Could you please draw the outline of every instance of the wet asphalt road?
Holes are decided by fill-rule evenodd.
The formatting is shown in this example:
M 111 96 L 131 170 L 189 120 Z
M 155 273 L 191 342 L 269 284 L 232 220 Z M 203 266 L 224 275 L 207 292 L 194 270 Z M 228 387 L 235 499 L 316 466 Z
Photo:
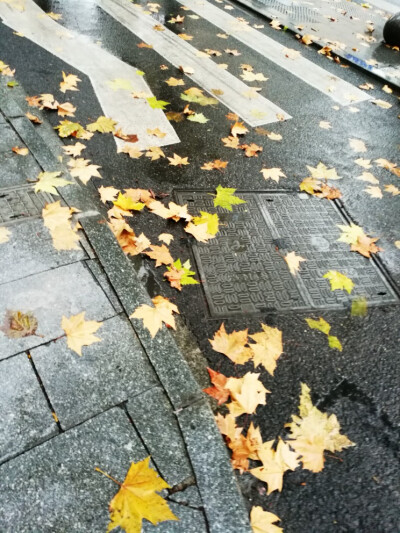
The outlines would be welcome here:
M 88 144 L 84 156 L 101 167 L 102 180 L 93 179 L 89 184 L 95 202 L 103 209 L 96 189 L 101 185 L 123 188 L 139 187 L 174 196 L 176 190 L 212 190 L 219 184 L 245 191 L 298 190 L 298 183 L 308 175 L 306 164 L 314 167 L 322 160 L 329 168 L 335 167 L 342 180 L 335 183 L 343 194 L 342 201 L 347 214 L 370 235 L 380 237 L 379 243 L 384 250 L 380 255 L 385 273 L 400 290 L 400 252 L 393 243 L 400 239 L 400 198 L 384 192 L 383 199 L 372 198 L 363 190 L 370 184 L 354 179 L 364 170 L 353 162 L 358 156 L 374 160 L 380 157 L 399 164 L 399 93 L 388 95 L 382 92 L 383 82 L 354 67 L 344 68 L 318 54 L 316 47 L 299 44 L 292 34 L 273 30 L 266 20 L 235 5 L 230 14 L 264 26 L 260 31 L 355 86 L 368 82 L 374 85 L 372 96 L 392 102 L 393 108 L 385 110 L 366 102 L 354 105 L 360 112 L 354 113 L 345 107 L 334 110 L 335 102 L 232 38 L 222 39 L 215 36 L 220 30 L 202 18 L 195 20 L 186 17 L 183 27 L 166 22 L 171 15 L 182 14 L 181 4 L 167 0 L 153 17 L 173 31 L 193 35 L 192 45 L 199 50 L 209 48 L 221 51 L 223 55 L 213 59 L 219 63 L 227 63 L 229 72 L 237 76 L 242 72 L 240 65 L 246 62 L 270 79 L 266 82 L 249 84 L 262 87 L 261 94 L 289 113 L 293 119 L 264 126 L 268 130 L 282 135 L 282 142 L 271 141 L 251 128 L 244 140 L 264 147 L 260 157 L 246 158 L 242 151 L 225 148 L 220 139 L 228 135 L 230 123 L 225 116 L 230 110 L 220 104 L 210 107 L 190 106 L 210 119 L 206 125 L 184 121 L 173 125 L 182 143 L 163 148 L 166 155 L 188 156 L 190 165 L 181 168 L 169 166 L 167 160 L 131 159 L 125 154 L 117 154 L 112 136 L 96 134 Z M 261 505 L 281 518 L 285 533 L 313 532 L 318 533 L 398 533 L 400 529 L 400 410 L 398 401 L 400 388 L 399 312 L 397 305 L 370 308 L 366 317 L 351 317 L 348 309 L 340 311 L 266 313 L 225 319 L 226 330 L 249 328 L 250 333 L 257 331 L 261 321 L 283 330 L 284 349 L 273 378 L 263 371 L 261 378 L 270 393 L 266 406 L 260 407 L 252 420 L 260 426 L 264 442 L 283 434 L 283 425 L 297 409 L 301 381 L 311 386 L 314 400 L 322 409 L 336 414 L 345 434 L 358 445 L 327 459 L 325 469 L 316 475 L 302 469 L 285 474 L 283 491 L 266 496 L 263 483 L 247 473 L 238 478 L 249 505 Z M 42 1 L 37 2 L 44 10 L 63 14 L 59 24 L 90 37 L 119 58 L 145 72 L 145 78 L 157 98 L 171 103 L 167 110 L 181 111 L 185 104 L 180 98 L 181 90 L 197 86 L 153 50 L 136 47 L 141 41 L 90 1 Z M 67 99 L 77 107 L 76 120 L 84 125 L 103 114 L 88 78 L 0 23 L 0 58 L 16 69 L 16 76 L 28 94 L 51 93 L 60 96 L 58 89 L 62 71 L 77 73 L 82 80 L 78 92 L 67 92 Z M 252 369 L 252 365 L 234 366 L 228 359 L 212 350 L 208 340 L 220 326 L 221 319 L 210 318 L 202 286 L 185 287 L 181 294 L 169 287 L 152 261 L 143 259 L 155 295 L 161 293 L 175 302 L 212 368 L 228 375 L 239 376 Z M 143 213 L 132 221 L 136 234 L 144 231 L 153 243 L 161 232 L 172 233 L 175 238 L 170 247 L 172 257 L 193 260 L 190 241 L 180 225 Z M 332 333 L 342 340 L 343 352 L 329 349 L 322 334 L 307 327 L 304 318 L 323 316 L 332 326 Z M 371 170 L 382 186 L 392 184 L 400 186 L 400 178 L 375 164 Z M 262 167 L 280 167 L 287 177 L 277 184 L 259 174 Z M 203 163 L 215 159 L 229 161 L 224 172 L 200 170 Z M 367 153 L 357 154 L 349 148 L 348 138 L 362 139 L 367 147 Z M 163 81 L 171 76 L 184 79 L 186 87 L 170 87 Z M 226 48 L 239 50 L 241 56 L 235 57 L 223 52 Z M 321 120 L 331 122 L 332 129 L 325 130 L 318 126 Z M 59 118 L 48 113 L 49 120 L 56 126 Z M 160 70 L 161 64 L 167 65 L 169 70 Z

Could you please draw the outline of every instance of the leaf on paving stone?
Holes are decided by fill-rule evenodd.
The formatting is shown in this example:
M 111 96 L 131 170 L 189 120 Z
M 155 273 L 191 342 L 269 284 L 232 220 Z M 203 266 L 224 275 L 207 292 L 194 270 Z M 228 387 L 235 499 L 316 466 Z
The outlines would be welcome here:
M 289 444 L 279 439 L 276 450 L 274 448 L 274 440 L 264 442 L 258 451 L 259 460 L 262 462 L 262 466 L 250 470 L 250 474 L 267 483 L 267 496 L 276 490 L 280 492 L 282 491 L 284 473 L 289 470 L 295 470 L 299 465 L 299 453 L 290 449 Z
M 170 111 L 165 114 L 168 120 L 178 122 L 182 122 L 185 118 L 184 114 L 181 112 Z
M 225 92 L 220 89 L 212 89 L 211 92 L 216 96 L 220 96 L 224 94 L 224 93 Z
M 264 179 L 271 179 L 277 183 L 279 182 L 280 178 L 286 178 L 286 175 L 283 173 L 281 168 L 264 168 L 259 172 L 263 174 Z
M 368 172 L 363 172 L 360 176 L 356 177 L 356 179 L 361 181 L 368 182 L 374 184 L 379 184 L 379 181 L 372 173 Z
M 64 316 L 62 318 L 62 322 L 61 326 L 67 336 L 67 344 L 70 349 L 74 351 L 80 356 L 82 356 L 82 347 L 90 345 L 97 342 L 101 342 L 101 339 L 95 336 L 94 333 L 100 328 L 103 323 L 95 321 L 85 321 L 85 311 L 76 315 L 74 315 L 68 318 Z
M 119 138 L 127 142 L 128 143 L 135 143 L 139 140 L 137 135 L 135 134 L 127 134 L 123 132 L 121 128 L 118 129 L 118 130 L 113 133 L 115 137 Z
M 221 139 L 224 144 L 224 146 L 230 148 L 235 149 L 239 149 L 239 137 L 229 136 L 225 138 L 223 138 Z
M 58 195 L 56 188 L 64 186 L 75 183 L 64 179 L 59 177 L 62 172 L 41 172 L 37 178 L 38 180 L 35 185 L 35 193 L 42 192 L 47 192 L 51 194 Z
M 181 157 L 175 153 L 174 152 L 173 157 L 170 157 L 166 158 L 170 161 L 169 165 L 182 167 L 182 165 L 189 165 L 188 158 L 189 157 Z
M 355 160 L 355 163 L 364 168 L 367 169 L 371 168 L 372 167 L 371 163 L 370 165 L 371 161 L 372 160 L 368 159 L 359 158 Z
M 156 262 L 155 266 L 158 267 L 162 265 L 168 265 L 173 264 L 173 259 L 168 248 L 163 244 L 160 246 L 152 245 L 149 247 L 151 251 L 143 252 L 147 255 L 152 259 L 154 259 Z
M 300 56 L 301 58 L 301 53 L 299 51 L 292 49 L 288 48 L 284 48 L 283 51 L 283 52 L 285 56 L 286 57 L 293 60 L 298 59 Z
M 167 245 L 169 245 L 174 238 L 172 234 L 164 233 L 163 233 L 158 236 L 158 240 L 159 240 Z
M 43 121 L 40 118 L 33 114 L 29 112 L 28 112 L 24 115 L 32 122 L 38 124 L 42 124 Z
M 396 196 L 400 194 L 400 189 L 394 185 L 393 184 L 389 184 L 384 186 L 385 192 L 391 193 L 394 196 Z
M 212 97 L 208 97 L 203 94 L 203 90 L 196 88 L 197 87 L 192 87 L 183 92 L 180 96 L 182 100 L 187 101 L 193 103 L 197 103 L 202 106 L 213 105 L 218 104 L 218 100 Z
M 25 99 L 30 107 L 39 107 L 41 103 L 41 97 L 36 95 L 34 96 L 27 96 Z
M 228 39 L 229 36 L 227 34 L 223 34 L 219 33 L 215 35 L 218 37 L 224 39 Z
M 132 462 L 126 477 L 123 483 L 119 483 L 113 478 L 98 468 L 95 469 L 105 475 L 120 486 L 118 493 L 114 496 L 109 505 L 110 521 L 107 531 L 111 531 L 119 527 L 127 533 L 140 533 L 142 530 L 142 520 L 150 521 L 154 526 L 161 522 L 173 520 L 179 520 L 172 512 L 168 506 L 168 502 L 156 493 L 164 489 L 171 488 L 158 474 L 157 472 L 149 467 L 150 456 L 145 459 L 137 463 Z
M 359 88 L 365 90 L 369 90 L 374 89 L 374 85 L 368 82 L 366 82 L 364 83 L 360 85 L 359 84 Z
M 137 148 L 129 144 L 126 144 L 122 147 L 118 147 L 117 149 L 117 153 L 127 153 L 130 157 L 131 158 L 136 159 L 140 158 L 143 154 L 144 153 Z
M 152 299 L 154 307 L 144 304 L 137 308 L 129 318 L 143 319 L 143 326 L 148 329 L 152 338 L 154 338 L 156 334 L 161 328 L 163 322 L 168 326 L 176 329 L 175 319 L 173 315 L 174 312 L 179 314 L 179 311 L 176 305 L 172 304 L 168 299 L 159 295 Z
M 4 76 L 13 77 L 15 72 L 15 69 L 13 70 L 10 69 L 9 65 L 5 64 L 4 62 L 0 60 L 0 73 Z
M 267 136 L 270 140 L 277 141 L 281 141 L 282 139 L 282 135 L 274 133 L 275 132 L 268 132 Z
M 3 226 L 0 226 L 0 244 L 8 242 L 10 238 L 11 233 L 9 229 Z
M 351 310 L 351 316 L 366 316 L 367 312 L 367 307 L 368 307 L 366 298 L 364 297 L 357 297 L 352 301 Z
M 270 78 L 266 78 L 262 73 L 256 73 L 246 70 L 239 75 L 245 81 L 251 82 L 256 81 L 266 81 Z
M 165 109 L 167 105 L 170 105 L 170 103 L 165 101 L 159 100 L 154 96 L 152 97 L 150 97 L 146 98 L 147 101 L 152 109 Z
M 197 273 L 191 270 L 191 265 L 189 259 L 182 264 L 180 259 L 178 258 L 173 264 L 167 267 L 167 272 L 164 273 L 164 277 L 166 277 L 170 283 L 171 287 L 175 288 L 181 291 L 183 285 L 188 285 L 199 284 L 199 282 L 192 277 Z
M 74 91 L 78 91 L 79 90 L 77 87 L 77 82 L 78 82 L 82 81 L 77 76 L 73 74 L 70 74 L 66 75 L 63 71 L 62 73 L 63 80 L 64 81 L 60 82 L 60 90 L 63 94 L 64 93 L 68 90 Z
M 229 389 L 225 389 L 225 385 L 228 379 L 229 378 L 221 373 L 215 371 L 210 368 L 207 368 L 210 378 L 211 382 L 213 386 L 203 389 L 205 393 L 211 396 L 218 401 L 218 405 L 225 403 L 229 399 L 230 393 Z
M 218 234 L 219 228 L 219 219 L 218 214 L 212 214 L 204 211 L 200 211 L 201 216 L 195 217 L 193 219 L 194 224 L 199 225 L 207 223 L 207 230 L 209 234 L 214 235 Z
M 36 331 L 38 327 L 38 322 L 33 313 L 29 311 L 25 313 L 21 311 L 13 311 L 7 309 L 3 324 L 0 329 L 8 338 L 14 339 L 28 337 L 26 336 L 36 335 Z
M 208 122 L 210 120 L 206 118 L 203 113 L 195 113 L 191 115 L 186 118 L 190 121 L 199 123 L 204 124 Z
M 331 123 L 327 121 L 321 121 L 320 120 L 319 125 L 320 128 L 328 130 L 328 129 L 332 129 Z
M 218 331 L 214 335 L 213 339 L 208 339 L 211 345 L 214 350 L 225 355 L 235 363 L 238 364 L 243 364 L 249 360 L 252 356 L 252 352 L 250 348 L 246 346 L 248 342 L 248 330 L 234 331 L 232 333 L 228 334 L 225 329 L 224 323 L 222 323 Z
M 394 244 L 396 247 L 396 248 L 400 249 L 400 240 L 398 240 L 394 242 Z
M 337 271 L 330 270 L 322 277 L 330 280 L 330 285 L 331 291 L 338 290 L 346 290 L 350 295 L 354 287 L 354 282 L 349 278 L 343 274 Z
M 83 184 L 87 184 L 91 177 L 96 177 L 100 178 L 102 177 L 98 171 L 101 167 L 97 165 L 89 164 L 91 160 L 86 160 L 82 158 L 76 158 L 78 159 L 73 159 L 68 162 L 68 166 L 70 167 L 70 172 L 73 177 L 77 177 L 81 180 Z
M 206 170 L 217 170 L 221 171 L 227 167 L 228 162 L 217 159 L 216 160 L 209 162 L 204 163 L 201 169 Z
M 193 39 L 193 36 L 189 35 L 185 33 L 180 33 L 176 35 L 178 36 L 178 37 L 185 41 L 189 41 Z
M 107 133 L 111 133 L 115 131 L 115 126 L 117 122 L 111 119 L 104 116 L 100 116 L 95 122 L 87 125 L 86 128 L 88 131 L 93 132 Z
M 276 523 L 280 521 L 279 517 L 272 513 L 264 510 L 259 506 L 254 506 L 251 510 L 250 516 L 250 520 L 253 533 L 283 533 L 283 529 L 275 525 Z
M 62 15 L 61 14 L 57 14 L 52 12 L 48 12 L 47 14 L 46 12 L 46 15 L 54 20 L 56 20 L 56 21 L 61 19 L 62 17 Z
M 330 347 L 337 350 L 342 351 L 342 346 L 338 338 L 329 334 L 331 327 L 328 322 L 326 322 L 321 316 L 318 321 L 311 319 L 307 318 L 305 319 L 307 323 L 311 329 L 316 329 L 327 335 L 328 342 Z
M 236 57 L 241 55 L 241 54 L 238 50 L 234 49 L 225 49 L 224 52 L 228 54 L 232 55 Z
M 65 103 L 57 105 L 58 115 L 63 117 L 65 116 L 69 116 L 73 117 L 76 110 L 76 107 L 71 104 L 72 103 L 67 102 Z
M 216 194 L 214 200 L 214 208 L 219 206 L 232 212 L 232 205 L 236 205 L 246 203 L 246 201 L 234 195 L 236 189 L 232 188 L 225 188 L 220 185 L 218 185 L 216 189 Z
M 382 199 L 383 197 L 382 191 L 381 191 L 380 187 L 371 185 L 364 189 L 365 193 L 366 192 L 373 198 Z
M 24 148 L 17 147 L 19 146 L 14 146 L 13 148 L 12 146 L 12 151 L 18 155 L 25 156 L 29 154 L 29 152 L 28 148 L 24 147 Z
M 382 88 L 383 91 L 388 94 L 392 94 L 393 92 L 393 91 L 386 83 Z
M 282 333 L 278 328 L 274 328 L 261 323 L 262 331 L 249 336 L 256 344 L 248 344 L 253 353 L 253 360 L 255 369 L 260 363 L 272 376 L 277 365 L 276 362 L 283 352 Z
M 113 202 L 115 206 L 116 206 L 126 211 L 128 211 L 133 210 L 138 211 L 142 210 L 145 206 L 145 204 L 141 202 L 137 202 L 128 196 L 125 195 L 120 192 L 119 193 L 117 200 Z
M 296 276 L 297 272 L 298 272 L 300 267 L 300 263 L 308 260 L 300 256 L 297 256 L 294 251 L 289 253 L 284 257 L 284 259 L 289 267 L 290 273 L 294 276 Z
M 209 240 L 215 238 L 215 235 L 209 234 L 208 231 L 208 224 L 204 223 L 196 225 L 190 222 L 184 228 L 185 232 L 191 234 L 197 241 L 205 243 Z
M 246 144 L 240 145 L 240 148 L 245 151 L 245 156 L 248 157 L 258 157 L 259 153 L 262 152 L 263 148 L 262 147 L 255 144 L 256 143 L 251 143 L 250 145 Z
M 306 384 L 302 383 L 299 410 L 299 416 L 295 415 L 292 416 L 292 421 L 284 426 L 290 430 L 290 439 L 289 444 L 301 457 L 303 468 L 316 472 L 322 471 L 324 464 L 324 451 L 327 450 L 333 453 L 355 445 L 344 435 L 340 433 L 341 428 L 336 416 L 333 414 L 329 416 L 321 411 L 311 403 L 310 389 Z
M 147 130 L 147 134 L 155 136 L 159 138 L 164 138 L 167 134 L 161 131 L 159 128 L 151 129 L 148 128 Z
M 49 230 L 53 241 L 53 246 L 58 250 L 63 250 L 80 249 L 79 243 L 79 236 L 77 233 L 78 226 L 72 228 L 70 220 L 73 213 L 77 211 L 76 209 L 64 206 L 61 206 L 60 201 L 55 202 L 47 205 L 43 208 L 42 213 L 44 224 Z
M 64 120 L 59 123 L 60 124 L 53 129 L 58 129 L 60 137 L 67 137 L 71 136 L 88 140 L 94 135 L 87 131 L 78 123 L 74 123 L 68 120 Z
M 166 30 L 165 29 L 161 24 L 156 24 L 158 25 L 153 26 L 153 30 L 162 32 Z
M 56 110 L 60 104 L 57 102 L 52 94 L 44 93 L 46 94 L 41 94 L 39 99 L 40 103 L 39 105 L 40 109 L 43 109 Z
M 275 19 L 274 19 L 269 22 L 271 23 L 269 23 L 272 28 L 276 30 L 281 30 L 281 26 L 282 24 L 279 20 Z
M 195 71 L 192 67 L 188 66 L 179 66 L 179 70 L 183 73 L 190 76 L 191 75 L 193 75 Z
M 393 172 L 396 168 L 396 163 L 392 163 L 386 159 L 382 158 L 380 158 L 373 161 L 380 167 L 388 170 Z
M 83 144 L 79 142 L 78 142 L 73 145 L 63 146 L 62 148 L 66 154 L 67 155 L 75 157 L 79 156 L 84 149 L 86 149 L 86 145 Z
M 328 169 L 325 164 L 321 163 L 320 161 L 316 167 L 312 167 L 307 165 L 307 167 L 310 172 L 312 177 L 317 179 L 330 180 L 337 180 L 342 178 L 338 176 L 335 168 Z
M 390 109 L 392 106 L 393 105 L 385 101 L 380 99 L 375 99 L 377 100 L 373 100 L 370 102 L 376 105 L 381 108 L 386 109 Z
M 233 416 L 237 417 L 245 413 L 250 414 L 254 414 L 259 404 L 260 405 L 265 405 L 266 401 L 266 394 L 270 392 L 264 386 L 259 379 L 260 374 L 248 372 L 241 378 L 229 378 L 226 384 L 226 387 L 230 392 L 232 400 L 227 406 L 230 412 Z
M 102 202 L 105 203 L 108 201 L 110 202 L 114 202 L 117 196 L 120 191 L 117 189 L 111 186 L 107 187 L 101 186 L 98 190 Z
M 362 152 L 360 153 L 367 152 L 367 149 L 364 142 L 362 140 L 356 139 L 349 139 L 349 143 L 351 148 L 356 152 Z
M 153 161 L 160 159 L 161 157 L 165 157 L 165 155 L 163 151 L 160 147 L 156 146 L 154 146 L 148 148 L 145 154 L 147 158 L 148 157 L 151 158 L 152 162 Z
M 300 183 L 299 187 L 301 191 L 304 191 L 311 195 L 322 198 L 326 198 L 330 200 L 338 198 L 341 198 L 342 195 L 338 188 L 331 187 L 324 182 L 311 177 L 307 177 Z
M 132 91 L 135 89 L 134 88 L 131 81 L 127 79 L 119 78 L 117 78 L 111 81 L 107 81 L 107 86 L 108 84 L 111 88 L 111 89 L 115 91 L 120 90 Z

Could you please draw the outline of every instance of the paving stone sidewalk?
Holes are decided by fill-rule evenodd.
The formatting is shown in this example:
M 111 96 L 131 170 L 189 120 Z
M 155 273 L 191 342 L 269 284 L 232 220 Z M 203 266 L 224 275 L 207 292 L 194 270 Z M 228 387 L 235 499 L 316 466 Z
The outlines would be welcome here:
M 94 470 L 97 466 L 122 482 L 131 463 L 151 455 L 153 466 L 172 488 L 164 494 L 180 522 L 166 522 L 156 526 L 144 523 L 143 532 L 158 531 L 165 533 L 249 532 L 248 515 L 210 408 L 170 332 L 165 329 L 153 339 L 137 320 L 133 323 L 127 318 L 137 306 L 151 301 L 132 266 L 125 257 L 84 188 L 77 183 L 59 190 L 65 203 L 81 210 L 77 217 L 83 227 L 80 250 L 60 252 L 54 249 L 51 238 L 41 219 L 41 211 L 45 203 L 59 199 L 43 193 L 35 194 L 31 184 L 42 170 L 67 172 L 59 159 L 61 143 L 47 123 L 35 127 L 25 116 L 26 105 L 22 88 L 10 90 L 2 83 L 0 92 L 0 226 L 7 226 L 11 233 L 10 240 L 0 246 L 0 323 L 4 321 L 7 310 L 33 313 L 38 321 L 37 334 L 13 340 L 0 331 L 0 531 L 4 533 L 106 532 L 108 520 L 108 504 L 116 491 L 116 485 Z M 70 316 L 86 311 L 86 319 L 104 322 L 97 334 L 102 341 L 84 348 L 82 358 L 69 349 L 61 325 L 62 316 Z M 27 146 L 31 152 L 25 158 L 13 153 L 12 146 Z

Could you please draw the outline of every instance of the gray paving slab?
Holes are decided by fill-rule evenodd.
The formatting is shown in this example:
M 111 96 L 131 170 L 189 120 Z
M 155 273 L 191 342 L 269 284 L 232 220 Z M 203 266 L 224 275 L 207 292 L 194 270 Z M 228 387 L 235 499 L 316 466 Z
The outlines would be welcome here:
M 0 284 L 24 278 L 42 272 L 85 259 L 87 256 L 83 249 L 78 250 L 58 251 L 54 248 L 51 237 L 48 231 L 43 225 L 43 221 L 39 219 L 22 221 L 9 227 L 11 234 L 9 241 L 1 245 L 0 266 Z
M 154 388 L 142 394 L 131 399 L 127 404 L 128 411 L 146 446 L 149 450 L 157 467 L 166 481 L 172 486 L 177 485 L 193 475 L 179 426 L 171 404 L 161 388 Z
M 58 429 L 41 388 L 26 354 L 22 354 L 5 361 L 0 361 L 0 463 L 42 442 L 57 433 Z
M 174 493 L 169 496 L 169 499 L 178 503 L 189 506 L 194 507 L 202 507 L 203 503 L 197 486 L 193 485 L 181 491 Z
M 96 279 L 99 283 L 112 304 L 117 313 L 124 311 L 122 307 L 117 296 L 107 280 L 107 277 L 98 260 L 94 258 L 94 259 L 87 261 L 86 260 L 86 264 L 93 274 Z M 90 253 L 94 256 L 90 249 L 86 248 L 86 252 Z M 84 241 L 85 243 L 88 241 Z
M 123 410 L 116 408 L 110 410 L 8 462 L 0 467 L 0 532 L 8 533 L 97 533 L 106 531 L 108 522 L 108 503 L 118 490 L 118 486 L 106 477 L 95 471 L 96 466 L 122 482 L 132 461 L 136 462 L 145 458 L 148 454 Z
M 157 379 L 142 349 L 131 325 L 125 318 L 117 316 L 104 322 L 96 334 L 103 341 L 83 348 L 82 358 L 69 349 L 65 337 L 49 344 L 41 346 L 31 351 L 31 355 L 50 400 L 64 430 L 126 400 L 132 395 L 136 395 L 157 385 Z
M 179 521 L 170 521 L 159 523 L 158 525 L 154 526 L 148 522 L 143 522 L 142 533 L 207 533 L 207 529 L 203 511 L 193 509 L 174 503 L 170 503 L 169 506 L 174 514 L 179 518 Z
M 251 530 L 243 500 L 232 470 L 226 447 L 222 440 L 220 433 L 215 423 L 213 415 L 207 401 L 203 400 L 184 409 L 177 414 L 178 420 L 188 449 L 207 518 L 210 533 L 224 533 L 228 532 L 243 533 L 250 533 Z
M 3 285 L 0 292 L 0 322 L 3 323 L 7 309 L 25 312 L 29 311 L 33 312 L 38 321 L 37 335 L 17 339 L 10 339 L 4 333 L 0 331 L 0 359 L 27 350 L 56 338 L 64 334 L 60 324 L 63 315 L 68 317 L 86 311 L 86 320 L 103 320 L 115 316 L 115 311 L 102 290 L 82 263 L 78 262 Z

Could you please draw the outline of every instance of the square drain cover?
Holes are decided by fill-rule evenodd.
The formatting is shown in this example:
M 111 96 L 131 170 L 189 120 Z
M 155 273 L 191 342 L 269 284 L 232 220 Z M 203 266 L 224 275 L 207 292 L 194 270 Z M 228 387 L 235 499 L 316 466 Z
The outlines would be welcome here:
M 41 193 L 35 193 L 33 187 L 29 185 L 23 185 L 19 187 L 0 189 L 0 224 L 11 224 L 21 219 L 29 219 L 41 216 L 42 210 L 46 203 L 53 202 L 53 199 L 50 194 L 39 192 Z
M 193 243 L 193 252 L 208 304 L 210 315 L 214 317 L 226 317 L 243 314 L 267 312 L 273 310 L 282 311 L 316 309 L 342 309 L 349 306 L 352 299 L 359 296 L 365 296 L 370 306 L 397 303 L 399 299 L 375 259 L 370 260 L 350 251 L 349 245 L 337 241 L 341 233 L 337 225 L 348 223 L 334 203 L 299 193 L 258 193 L 236 192 L 246 203 L 234 207 L 232 212 L 213 206 L 213 199 L 207 192 L 187 191 L 176 191 L 177 198 L 180 204 L 188 203 L 190 214 L 197 215 L 201 211 L 218 213 L 220 220 L 220 230 L 216 237 L 207 244 L 197 242 Z M 330 270 L 337 270 L 352 279 L 355 285 L 351 295 L 341 290 L 331 291 L 329 281 L 322 276 Z M 299 272 L 295 277 L 291 275 L 283 256 L 292 251 L 308 260 L 301 263 Z

